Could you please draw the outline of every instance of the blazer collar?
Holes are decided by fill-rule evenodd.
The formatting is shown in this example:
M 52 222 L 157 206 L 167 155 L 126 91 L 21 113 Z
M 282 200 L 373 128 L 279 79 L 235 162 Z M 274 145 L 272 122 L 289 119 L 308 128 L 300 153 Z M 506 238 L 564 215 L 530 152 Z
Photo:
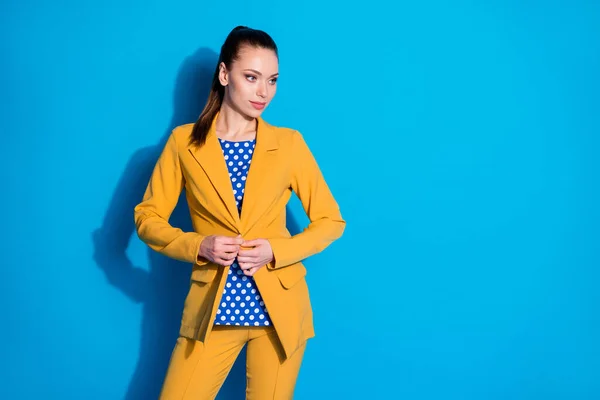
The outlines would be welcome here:
M 240 216 L 236 205 L 228 170 L 216 132 L 217 114 L 213 120 L 203 146 L 189 145 L 188 150 L 205 171 L 227 212 L 222 215 L 227 225 L 233 230 L 243 234 L 255 224 L 260 216 L 260 209 L 257 210 L 257 204 L 262 197 L 260 193 L 262 184 L 267 181 L 266 176 L 272 167 L 273 155 L 279 146 L 276 128 L 269 124 L 260 117 L 257 118 L 257 126 L 256 143 L 247 177 L 242 208 L 242 215 Z M 218 209 L 210 210 L 216 213 Z

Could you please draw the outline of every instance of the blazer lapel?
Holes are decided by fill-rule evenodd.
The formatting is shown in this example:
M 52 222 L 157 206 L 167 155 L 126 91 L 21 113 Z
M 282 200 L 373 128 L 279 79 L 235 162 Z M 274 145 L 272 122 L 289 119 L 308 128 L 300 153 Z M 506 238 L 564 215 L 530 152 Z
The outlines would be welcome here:
M 260 218 L 263 210 L 262 206 L 264 202 L 269 202 L 268 196 L 264 196 L 263 185 L 270 183 L 269 175 L 274 172 L 274 163 L 276 152 L 279 146 L 277 138 L 277 131 L 260 117 L 258 118 L 256 144 L 249 169 L 245 187 L 241 218 L 242 229 L 243 234 L 249 231 Z
M 239 232 L 240 222 L 240 216 L 236 205 L 232 187 L 227 167 L 220 144 L 216 135 L 215 118 L 207 135 L 205 144 L 199 147 L 194 145 L 188 149 L 196 160 L 204 170 L 211 182 L 216 192 L 227 209 L 228 221 L 232 228 Z

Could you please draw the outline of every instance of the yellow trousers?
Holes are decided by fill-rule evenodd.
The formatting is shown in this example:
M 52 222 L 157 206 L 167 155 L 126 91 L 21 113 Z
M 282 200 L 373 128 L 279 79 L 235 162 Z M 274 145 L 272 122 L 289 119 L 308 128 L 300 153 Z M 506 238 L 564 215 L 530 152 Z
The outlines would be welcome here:
M 305 345 L 300 348 L 288 359 L 283 361 L 283 351 L 273 327 L 256 327 L 224 326 L 215 325 L 205 343 L 182 337 L 178 338 L 174 348 L 160 397 L 161 400 L 201 400 L 214 399 L 243 347 L 247 345 L 246 375 L 247 377 L 246 400 L 288 400 L 293 399 L 294 388 L 304 353 Z

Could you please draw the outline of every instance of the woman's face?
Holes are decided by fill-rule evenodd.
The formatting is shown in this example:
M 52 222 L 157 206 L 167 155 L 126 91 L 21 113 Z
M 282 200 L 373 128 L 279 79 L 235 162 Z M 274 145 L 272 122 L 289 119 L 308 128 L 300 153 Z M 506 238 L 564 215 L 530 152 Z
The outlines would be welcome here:
M 225 101 L 237 111 L 248 117 L 256 118 L 262 114 L 276 93 L 278 73 L 278 58 L 272 50 L 248 46 L 244 46 L 239 49 L 237 60 L 233 61 L 228 70 L 222 62 L 220 66 L 219 80 L 225 88 Z

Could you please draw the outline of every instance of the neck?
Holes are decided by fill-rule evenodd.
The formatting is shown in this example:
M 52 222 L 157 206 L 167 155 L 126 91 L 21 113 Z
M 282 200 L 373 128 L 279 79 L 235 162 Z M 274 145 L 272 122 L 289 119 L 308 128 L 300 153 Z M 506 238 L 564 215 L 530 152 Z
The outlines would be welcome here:
M 216 132 L 218 137 L 224 139 L 234 141 L 249 140 L 254 138 L 256 133 L 256 119 L 239 113 L 227 104 L 224 102 L 220 109 L 216 124 Z

